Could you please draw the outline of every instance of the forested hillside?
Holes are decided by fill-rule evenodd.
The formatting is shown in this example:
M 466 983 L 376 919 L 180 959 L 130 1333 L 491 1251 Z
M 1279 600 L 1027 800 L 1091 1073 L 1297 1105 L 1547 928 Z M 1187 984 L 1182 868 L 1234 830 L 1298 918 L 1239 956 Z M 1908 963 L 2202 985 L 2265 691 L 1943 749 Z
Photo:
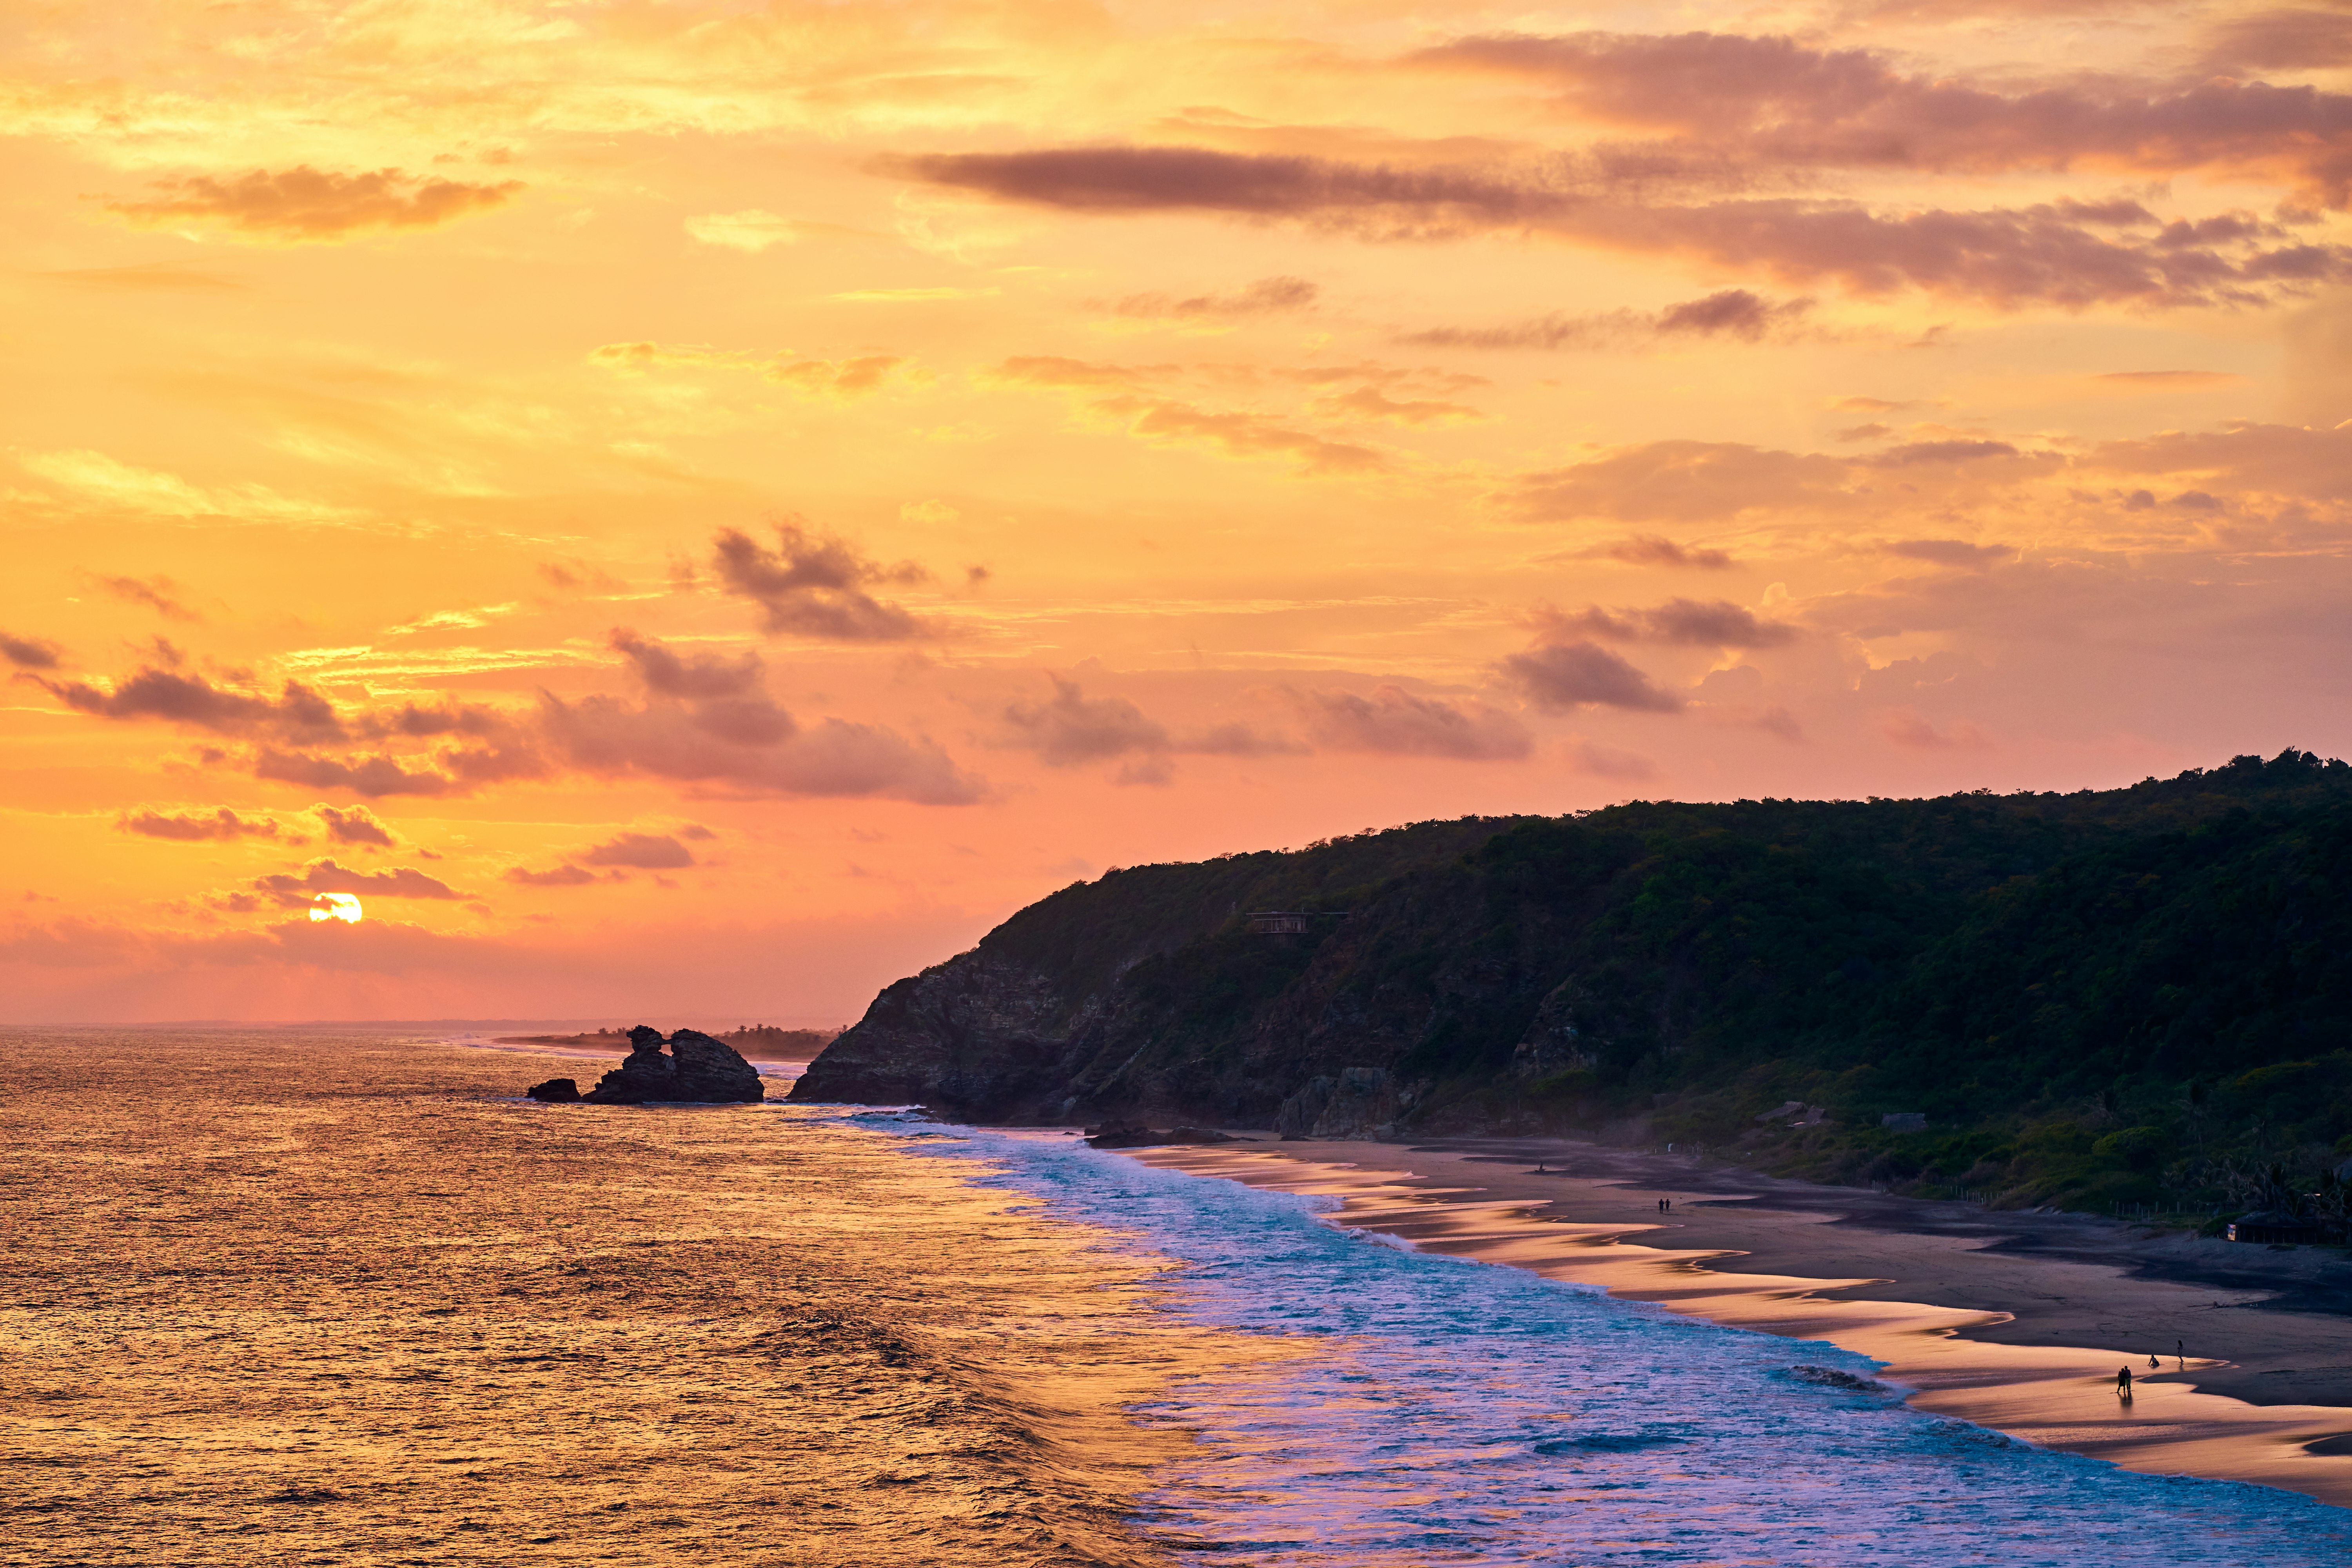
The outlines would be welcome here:
M 2268 1206 L 2302 1201 L 2352 1145 L 2352 767 L 2293 751 L 2116 791 L 1837 802 L 1636 803 L 1563 818 L 1468 819 L 1369 834 L 1300 849 L 1113 871 L 1024 909 L 967 953 L 893 986 L 817 1061 L 795 1098 L 922 1102 L 965 1118 L 1058 1121 L 1125 1115 L 1273 1127 L 1301 1137 L 1542 1129 L 1735 1148 L 1777 1169 L 1840 1178 L 1970 1187 L 1998 1201 Z M 1266 935 L 1247 918 L 1268 909 L 1304 913 L 1305 931 Z M 1924 1131 L 1881 1126 L 1897 1113 L 1925 1114 Z

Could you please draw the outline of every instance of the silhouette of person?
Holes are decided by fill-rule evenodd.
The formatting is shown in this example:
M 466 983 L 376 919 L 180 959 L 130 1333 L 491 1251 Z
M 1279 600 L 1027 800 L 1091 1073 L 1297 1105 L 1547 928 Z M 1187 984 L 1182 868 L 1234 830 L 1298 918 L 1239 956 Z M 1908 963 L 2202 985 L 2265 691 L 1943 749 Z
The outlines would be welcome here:
M 2180 1358 L 2180 1370 L 2186 1373 L 2189 1369 L 2189 1342 L 2185 1340 L 2174 1340 L 2172 1343 L 2172 1353 Z
M 2129 1400 L 2132 1396 L 2132 1370 L 2127 1363 L 2118 1370 L 2116 1384 L 2116 1392 L 2119 1398 Z
M 2160 1366 L 2159 1359 L 2152 1352 L 2148 1357 L 2148 1366 L 2150 1370 L 2158 1370 Z
M 1672 1206 L 1672 1199 L 1666 1199 L 1663 1201 L 1663 1206 L 1665 1211 L 1670 1213 Z

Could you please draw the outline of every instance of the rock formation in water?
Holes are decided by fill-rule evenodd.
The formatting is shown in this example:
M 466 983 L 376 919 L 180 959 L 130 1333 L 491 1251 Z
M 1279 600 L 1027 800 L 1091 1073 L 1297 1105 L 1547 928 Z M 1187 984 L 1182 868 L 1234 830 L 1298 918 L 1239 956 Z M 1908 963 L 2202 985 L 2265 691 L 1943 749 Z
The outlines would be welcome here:
M 553 1102 L 579 1101 L 598 1104 L 640 1104 L 649 1102 L 756 1102 L 764 1100 L 763 1084 L 756 1070 L 739 1053 L 717 1038 L 690 1029 L 679 1029 L 666 1041 L 658 1030 L 640 1025 L 628 1031 L 632 1051 L 620 1067 L 604 1074 L 594 1089 L 582 1096 L 572 1079 L 551 1079 L 526 1091 L 532 1099 Z

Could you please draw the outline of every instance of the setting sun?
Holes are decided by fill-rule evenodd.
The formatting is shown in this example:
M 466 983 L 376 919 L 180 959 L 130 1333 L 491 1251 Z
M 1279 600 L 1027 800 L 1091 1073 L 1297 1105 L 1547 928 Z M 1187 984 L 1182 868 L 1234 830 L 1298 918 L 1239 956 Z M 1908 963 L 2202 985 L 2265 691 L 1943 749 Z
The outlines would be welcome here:
M 346 893 L 331 892 L 319 895 L 308 913 L 311 921 L 339 921 L 349 923 L 357 923 L 362 920 L 363 912 L 361 901 L 355 896 Z

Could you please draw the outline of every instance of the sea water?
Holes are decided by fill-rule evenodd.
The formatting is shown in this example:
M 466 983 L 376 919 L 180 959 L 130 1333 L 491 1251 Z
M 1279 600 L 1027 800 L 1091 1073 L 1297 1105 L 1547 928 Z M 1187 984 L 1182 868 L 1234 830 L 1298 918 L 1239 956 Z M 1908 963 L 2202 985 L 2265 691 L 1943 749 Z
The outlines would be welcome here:
M 2352 1513 L 2263 1486 L 2132 1473 L 1910 1408 L 1872 1377 L 1874 1363 L 1830 1345 L 1724 1328 L 1517 1269 L 1426 1254 L 1332 1221 L 1337 1204 L 1150 1167 L 1071 1139 L 903 1122 L 916 1149 L 989 1169 L 989 1185 L 1033 1194 L 1047 1212 L 1125 1233 L 1124 1247 L 1181 1262 L 1164 1280 L 1163 1310 L 1197 1324 L 1308 1342 L 1307 1352 L 1274 1368 L 1192 1378 L 1136 1413 L 1198 1433 L 1192 1457 L 1164 1468 L 1147 1500 L 1146 1524 L 1188 1563 L 1365 1568 L 1387 1563 L 1881 1565 L 2288 1564 L 2338 1568 L 2352 1562 Z

